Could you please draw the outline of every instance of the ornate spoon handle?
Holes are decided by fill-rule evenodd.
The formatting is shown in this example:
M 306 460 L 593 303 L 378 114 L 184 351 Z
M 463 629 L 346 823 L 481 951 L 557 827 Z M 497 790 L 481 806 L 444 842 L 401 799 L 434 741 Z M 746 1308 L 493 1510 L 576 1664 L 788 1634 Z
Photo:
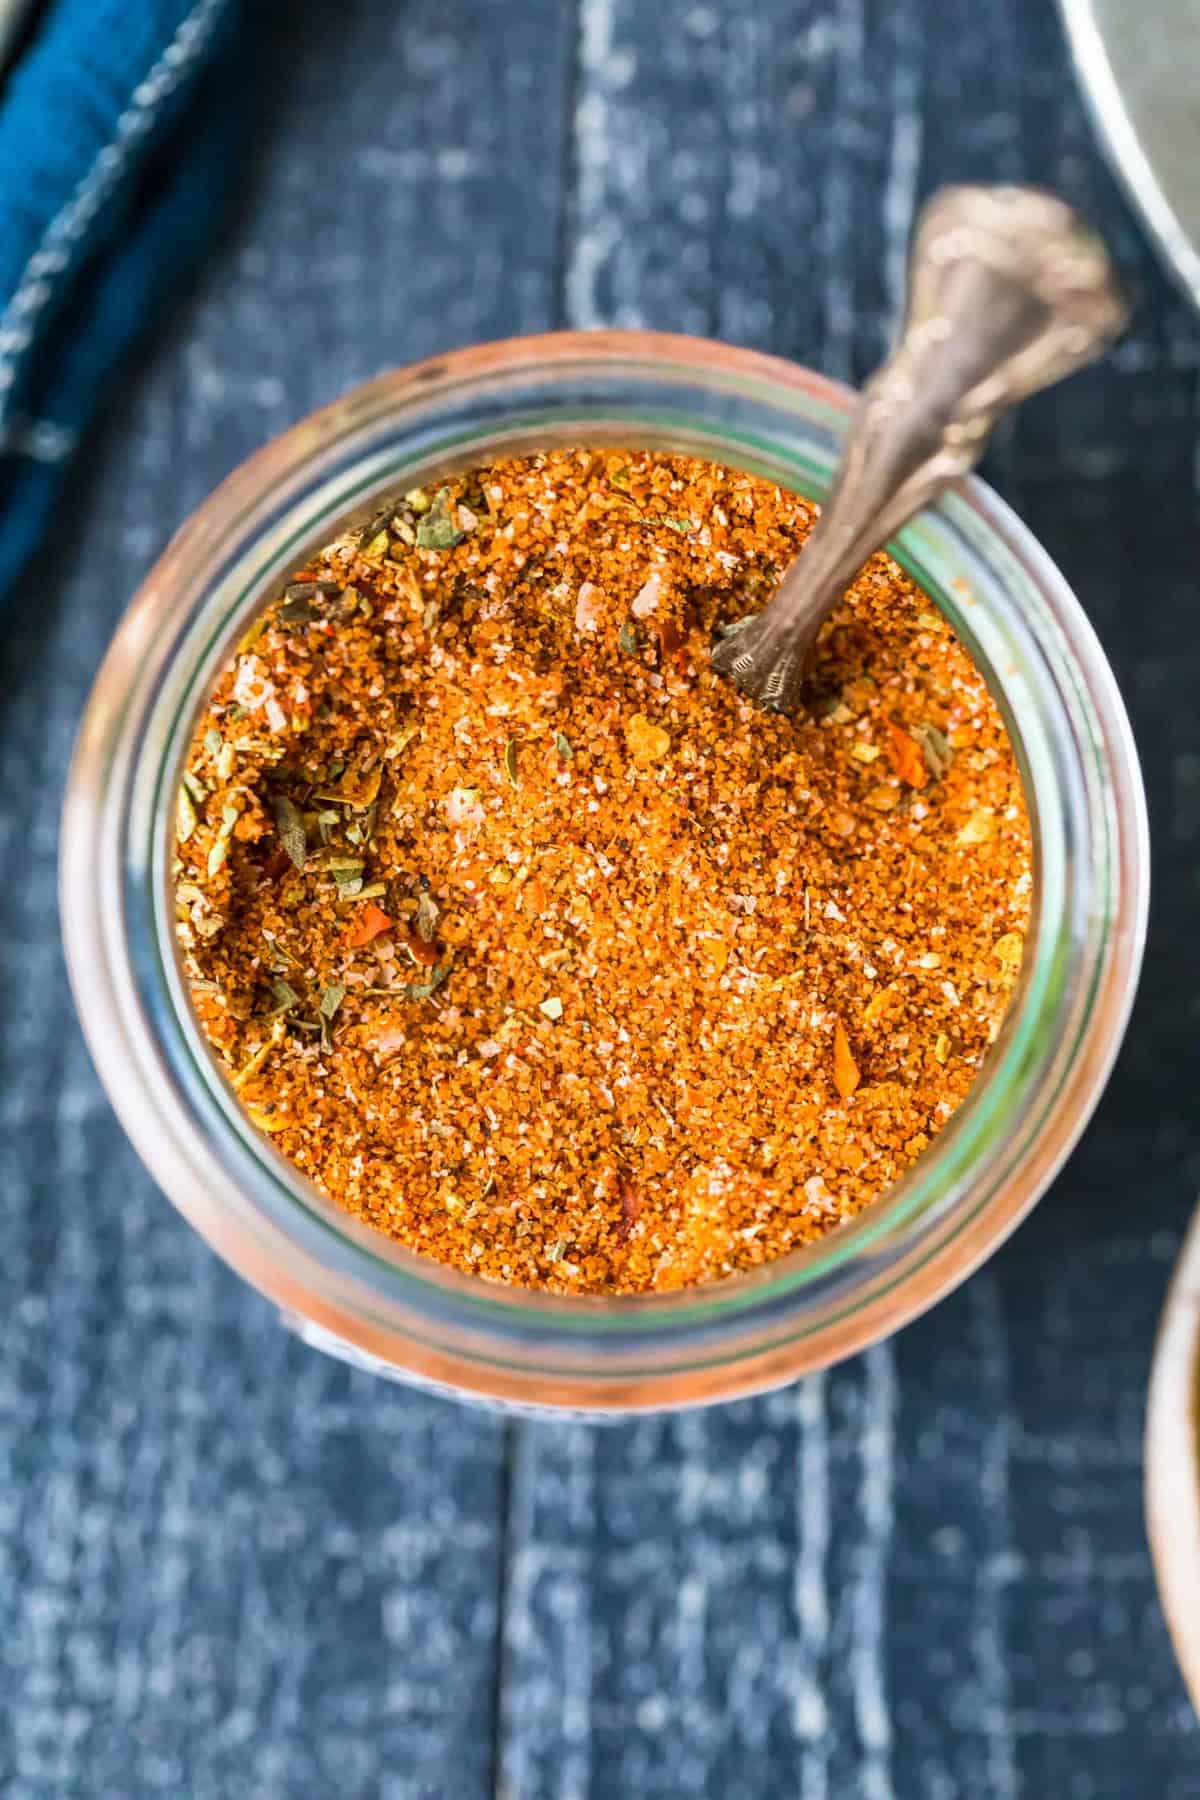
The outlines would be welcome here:
M 1123 329 L 1128 307 L 1104 245 L 1065 203 L 1048 193 L 1027 188 L 955 186 L 940 190 L 921 212 L 910 261 L 908 316 L 897 349 L 864 389 L 833 491 L 803 551 L 788 570 L 766 609 L 714 647 L 712 663 L 767 709 L 791 712 L 799 703 L 804 665 L 821 624 L 870 554 L 975 464 L 998 417 L 1027 395 L 1060 379 L 1096 356 Z

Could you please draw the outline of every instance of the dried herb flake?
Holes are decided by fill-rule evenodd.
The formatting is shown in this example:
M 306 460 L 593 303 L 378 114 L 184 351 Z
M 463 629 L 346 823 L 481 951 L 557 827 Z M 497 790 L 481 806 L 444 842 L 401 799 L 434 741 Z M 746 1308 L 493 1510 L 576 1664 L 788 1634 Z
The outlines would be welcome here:
M 279 623 L 286 625 L 310 623 L 320 615 L 307 596 L 286 601 L 279 609 L 277 617 Z
M 264 612 L 257 617 L 249 626 L 237 644 L 235 654 L 239 657 L 249 651 L 263 634 L 268 624 L 268 615 Z
M 181 784 L 178 792 L 177 805 L 177 824 L 176 831 L 177 839 L 181 844 L 188 840 L 197 827 L 198 817 L 194 803 L 186 785 Z
M 424 942 L 430 943 L 434 940 L 440 913 L 439 906 L 426 886 L 419 893 L 416 917 L 416 925 L 417 933 Z
M 363 862 L 358 859 L 342 858 L 329 863 L 329 867 L 338 889 L 338 899 L 343 900 L 352 899 L 361 894 L 363 890 Z
M 465 533 L 459 528 L 451 508 L 451 492 L 447 486 L 439 489 L 427 513 L 421 519 L 416 531 L 416 543 L 420 548 L 440 550 L 452 548 L 463 540 Z
M 283 794 L 274 798 L 273 808 L 277 831 L 284 849 L 294 866 L 299 870 L 304 870 L 307 856 L 307 840 L 302 815 L 292 800 Z
M 345 987 L 340 984 L 330 984 L 322 989 L 319 1006 L 319 1014 L 322 1045 L 327 1049 L 332 1046 L 332 1024 L 345 996 Z
M 953 751 L 945 734 L 936 726 L 927 721 L 913 726 L 912 735 L 920 746 L 926 767 L 934 780 L 941 780 L 951 767 L 953 760 Z
M 451 964 L 449 960 L 433 967 L 424 981 L 407 985 L 399 991 L 407 1001 L 417 1002 L 430 998 L 444 983 L 450 974 Z

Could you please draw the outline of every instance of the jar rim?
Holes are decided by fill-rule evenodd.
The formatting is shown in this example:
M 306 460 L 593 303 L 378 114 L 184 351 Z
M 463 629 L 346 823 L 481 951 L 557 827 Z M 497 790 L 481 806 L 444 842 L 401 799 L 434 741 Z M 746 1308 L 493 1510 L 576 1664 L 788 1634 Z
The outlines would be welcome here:
M 769 431 L 812 432 L 814 411 L 836 436 L 855 398 L 849 389 L 782 359 L 705 340 L 650 333 L 588 332 L 515 339 L 454 352 L 373 380 L 285 432 L 232 473 L 171 542 L 121 623 L 88 705 L 69 779 L 63 838 L 64 928 L 75 996 L 94 1057 L 129 1134 L 164 1188 L 226 1259 L 300 1318 L 410 1376 L 543 1404 L 625 1407 L 706 1399 L 768 1385 L 857 1349 L 938 1299 L 1009 1233 L 1051 1179 L 1090 1116 L 1120 1042 L 1136 983 L 1146 922 L 1148 853 L 1144 801 L 1129 727 L 1108 665 L 1074 594 L 1027 529 L 983 483 L 971 478 L 901 534 L 892 551 L 949 613 L 995 681 L 1037 806 L 1039 927 L 998 1047 L 963 1104 L 902 1182 L 819 1243 L 741 1275 L 670 1295 L 563 1296 L 485 1282 L 412 1255 L 329 1205 L 241 1118 L 198 1035 L 174 957 L 166 898 L 167 839 L 184 725 L 194 714 L 197 688 L 298 547 L 329 536 L 349 510 L 462 454 L 477 462 L 540 426 L 533 398 L 573 383 L 574 411 L 648 442 L 646 413 L 612 398 L 642 382 L 672 389 L 671 431 L 707 434 L 711 454 L 741 466 L 798 464 Z M 1000 1078 L 1021 1079 L 1026 1103 L 1039 1069 L 1049 1088 L 1005 1169 Z M 400 435 L 413 476 L 383 481 L 377 447 Z M 999 1159 L 987 1192 L 965 1204 L 981 1152 Z M 710 407 L 715 395 L 746 411 L 738 435 Z M 491 409 L 471 439 L 462 422 L 485 392 Z M 1074 1041 L 1042 1044 L 1051 1007 Z M 227 1128 L 238 1142 L 215 1157 L 204 1132 Z M 817 1295 L 821 1309 L 802 1331 L 802 1302 Z M 1032 707 L 1049 710 L 1035 733 Z M 1047 937 L 1051 888 L 1058 910 Z

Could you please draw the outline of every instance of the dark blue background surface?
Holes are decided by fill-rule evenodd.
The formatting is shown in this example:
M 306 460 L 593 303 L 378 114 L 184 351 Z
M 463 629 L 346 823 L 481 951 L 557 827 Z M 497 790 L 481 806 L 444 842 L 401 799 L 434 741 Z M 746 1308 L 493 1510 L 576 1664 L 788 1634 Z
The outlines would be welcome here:
M 1200 828 L 1200 630 L 1195 609 L 1198 324 L 1159 272 L 1093 145 L 1049 0 L 763 0 L 741 7 L 688 0 L 343 0 L 281 11 L 263 61 L 261 145 L 242 211 L 193 304 L 131 374 L 0 644 L 0 1041 L 0 1318 L 0 1792 L 17 1800 L 64 1796 L 570 1800 L 791 1800 L 1195 1800 L 1200 1746 L 1155 1600 L 1140 1502 L 1140 1430 L 1154 1319 L 1200 1172 L 1193 1054 L 1200 986 L 1194 949 Z M 890 1345 L 790 1392 L 698 1416 L 606 1429 L 505 1424 L 353 1374 L 294 1344 L 155 1193 L 112 1120 L 69 1010 L 53 899 L 56 816 L 73 727 L 103 647 L 132 589 L 173 528 L 233 463 L 287 422 L 381 367 L 475 339 L 566 324 L 641 324 L 719 334 L 859 379 L 881 354 L 893 321 L 913 203 L 943 179 L 1048 181 L 1084 205 L 1112 238 L 1140 293 L 1137 322 L 1111 364 L 1030 405 L 993 451 L 989 474 L 1055 554 L 1087 605 L 1117 666 L 1144 753 L 1156 841 L 1157 903 L 1143 995 L 1110 1095 L 1070 1168 L 1016 1239 L 961 1291 Z

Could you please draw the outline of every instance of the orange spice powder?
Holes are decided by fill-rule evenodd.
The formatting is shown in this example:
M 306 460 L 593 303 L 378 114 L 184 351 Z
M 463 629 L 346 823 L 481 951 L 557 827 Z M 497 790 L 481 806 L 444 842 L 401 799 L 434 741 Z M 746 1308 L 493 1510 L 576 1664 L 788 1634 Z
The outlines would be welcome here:
M 709 669 L 714 634 L 762 605 L 811 528 L 812 506 L 751 475 L 664 453 L 572 450 L 495 463 L 431 493 L 414 492 L 314 558 L 242 641 L 198 725 L 180 794 L 176 889 L 180 939 L 199 1020 L 251 1119 L 331 1200 L 414 1250 L 491 1279 L 570 1292 L 665 1291 L 776 1259 L 863 1209 L 915 1161 L 967 1093 L 998 1030 L 1021 960 L 1031 892 L 1031 842 L 1014 755 L 985 684 L 943 617 L 885 554 L 874 557 L 822 634 L 811 662 L 809 710 L 795 720 L 761 713 Z

